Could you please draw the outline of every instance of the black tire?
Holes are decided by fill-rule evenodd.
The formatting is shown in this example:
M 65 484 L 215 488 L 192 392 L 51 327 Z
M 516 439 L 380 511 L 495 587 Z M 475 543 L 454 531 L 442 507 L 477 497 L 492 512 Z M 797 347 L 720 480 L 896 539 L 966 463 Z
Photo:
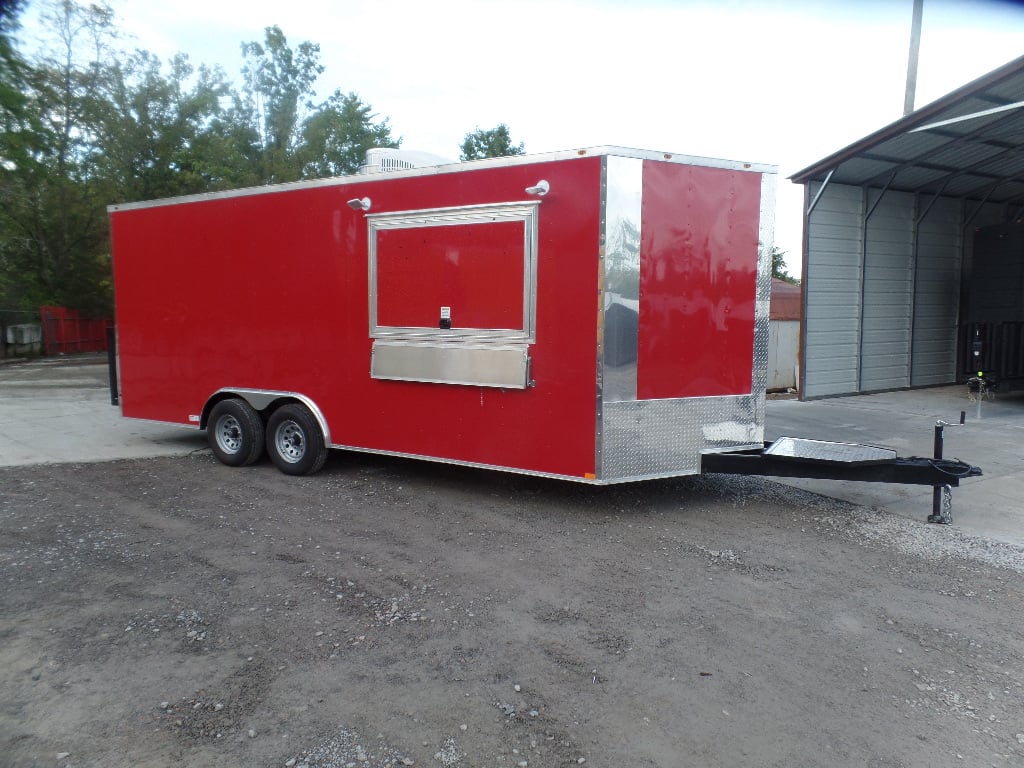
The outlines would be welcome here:
M 207 424 L 207 434 L 208 442 L 215 456 L 225 465 L 238 467 L 251 465 L 261 457 L 264 449 L 264 425 L 258 412 L 244 400 L 237 398 L 221 400 L 212 409 Z
M 266 447 L 271 460 L 279 470 L 290 475 L 304 475 L 314 473 L 321 469 L 326 460 L 328 451 L 323 434 L 317 421 L 306 406 L 292 403 L 281 406 L 269 418 L 266 430 Z

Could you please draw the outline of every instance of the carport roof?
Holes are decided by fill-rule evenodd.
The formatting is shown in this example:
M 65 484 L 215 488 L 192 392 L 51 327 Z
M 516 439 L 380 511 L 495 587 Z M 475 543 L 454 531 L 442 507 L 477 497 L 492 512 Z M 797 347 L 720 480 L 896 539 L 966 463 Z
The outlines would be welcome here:
M 873 133 L 790 177 L 796 183 L 828 180 L 835 183 L 866 187 L 872 187 L 999 203 L 1024 201 L 1024 60 L 1022 56 Z

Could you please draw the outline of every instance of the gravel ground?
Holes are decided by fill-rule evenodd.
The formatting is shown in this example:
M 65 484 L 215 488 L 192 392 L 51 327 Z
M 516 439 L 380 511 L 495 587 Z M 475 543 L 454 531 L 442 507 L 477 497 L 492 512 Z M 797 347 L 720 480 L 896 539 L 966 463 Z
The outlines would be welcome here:
M 537 766 L 1024 766 L 1024 550 L 840 502 L 756 478 L 701 477 L 599 488 L 386 458 L 333 453 L 323 473 L 307 478 L 287 478 L 265 463 L 240 471 L 221 466 L 204 451 L 187 457 L 0 469 L 0 766 L 285 766 L 295 768 Z

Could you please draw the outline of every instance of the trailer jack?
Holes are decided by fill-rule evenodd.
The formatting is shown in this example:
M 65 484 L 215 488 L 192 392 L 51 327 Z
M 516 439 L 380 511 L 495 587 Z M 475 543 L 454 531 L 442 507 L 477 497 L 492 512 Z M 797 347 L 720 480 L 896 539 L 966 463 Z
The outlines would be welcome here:
M 928 518 L 928 523 L 947 524 L 952 524 L 952 485 L 947 483 L 941 487 L 933 486 L 933 498 L 932 513 Z M 965 411 L 961 411 L 959 423 L 955 424 L 949 423 L 942 420 L 937 420 L 934 429 L 933 457 L 936 462 L 943 460 L 944 435 L 944 427 L 964 426 L 965 422 Z M 981 475 L 980 468 L 976 474 Z
M 965 414 L 961 412 L 960 425 L 937 420 L 935 427 L 934 455 L 930 458 L 897 456 L 896 450 L 877 446 L 786 437 L 765 444 L 762 449 L 703 454 L 701 470 L 705 473 L 712 473 L 892 483 L 932 486 L 933 490 L 932 512 L 927 519 L 930 523 L 948 524 L 952 522 L 952 488 L 958 486 L 961 479 L 982 476 L 982 470 L 957 459 L 943 459 L 944 427 L 963 425 Z

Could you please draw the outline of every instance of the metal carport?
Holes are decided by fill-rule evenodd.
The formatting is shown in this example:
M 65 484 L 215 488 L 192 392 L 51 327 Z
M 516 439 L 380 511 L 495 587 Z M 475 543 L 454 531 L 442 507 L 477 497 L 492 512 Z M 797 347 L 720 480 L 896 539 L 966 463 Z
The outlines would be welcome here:
M 1018 58 L 791 176 L 792 181 L 804 185 L 803 274 L 804 319 L 801 338 L 801 395 L 804 399 L 952 383 L 963 377 L 967 344 L 958 339 L 963 300 L 970 278 L 974 233 L 984 227 L 1018 221 L 1024 212 L 1024 59 Z

